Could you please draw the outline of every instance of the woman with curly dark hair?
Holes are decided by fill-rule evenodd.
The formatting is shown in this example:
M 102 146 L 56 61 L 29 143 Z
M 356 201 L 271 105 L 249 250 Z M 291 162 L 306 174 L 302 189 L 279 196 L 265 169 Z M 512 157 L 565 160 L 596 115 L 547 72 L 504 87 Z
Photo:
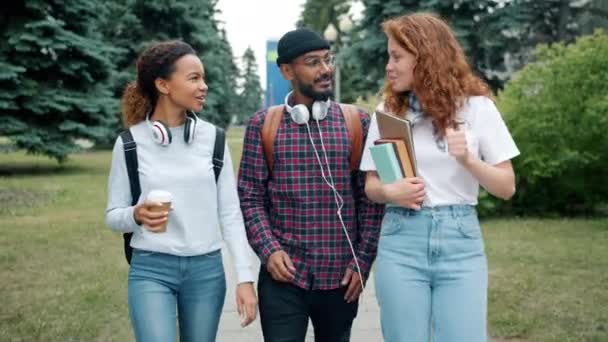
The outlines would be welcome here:
M 138 166 L 136 170 L 141 184 L 141 195 L 133 206 L 124 147 L 133 145 L 119 136 L 114 147 L 108 187 L 107 224 L 112 230 L 132 235 L 129 246 L 132 250 L 128 280 L 128 305 L 136 341 L 154 342 L 175 341 L 178 325 L 180 341 L 215 341 L 226 291 L 226 284 L 221 249 L 224 240 L 232 254 L 238 279 L 236 297 L 242 325 L 247 325 L 255 319 L 257 301 L 253 285 L 254 280 L 245 229 L 236 188 L 234 172 L 228 148 L 224 145 L 223 167 L 216 175 L 212 158 L 218 131 L 212 124 L 202 120 L 195 113 L 202 111 L 208 92 L 204 66 L 190 45 L 181 41 L 169 41 L 154 44 L 141 53 L 137 62 L 137 79 L 126 87 L 122 100 L 123 120 L 136 144 Z M 150 194 L 155 194 L 156 198 L 151 201 Z
M 400 17 L 383 22 L 383 29 L 388 38 L 388 55 L 383 103 L 378 106 L 385 111 L 411 120 L 418 175 L 389 184 L 383 184 L 379 179 L 369 149 L 379 137 L 378 125 L 374 117 L 367 139 L 361 169 L 367 171 L 366 194 L 374 201 L 388 204 L 383 221 L 375 269 L 376 292 L 381 311 L 382 330 L 386 342 L 411 341 L 429 342 L 431 336 L 438 342 L 486 341 L 487 263 L 481 231 L 475 208 L 480 184 L 492 195 L 508 200 L 515 192 L 514 172 L 510 160 L 520 154 L 494 103 L 488 86 L 472 72 L 462 48 L 445 22 L 431 14 L 419 13 Z

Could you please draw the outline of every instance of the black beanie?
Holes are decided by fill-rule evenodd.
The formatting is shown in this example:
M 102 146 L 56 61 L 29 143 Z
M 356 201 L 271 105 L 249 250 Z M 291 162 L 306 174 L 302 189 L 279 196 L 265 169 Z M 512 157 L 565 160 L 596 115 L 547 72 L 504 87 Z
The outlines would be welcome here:
M 317 50 L 328 49 L 330 48 L 330 44 L 317 33 L 309 29 L 301 28 L 288 32 L 282 36 L 278 43 L 278 57 L 276 61 L 277 65 L 288 63 L 299 56 L 308 52 Z

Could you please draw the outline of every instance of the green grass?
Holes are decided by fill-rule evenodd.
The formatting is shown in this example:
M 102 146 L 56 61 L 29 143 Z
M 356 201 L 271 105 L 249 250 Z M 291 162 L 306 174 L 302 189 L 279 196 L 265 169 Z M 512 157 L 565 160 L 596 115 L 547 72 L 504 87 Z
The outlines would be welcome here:
M 92 152 L 72 156 L 65 165 L 59 166 L 52 160 L 18 153 L 0 154 L 0 299 L 0 341 L 132 341 L 132 336 L 127 313 L 126 296 L 127 265 L 124 261 L 120 235 L 111 232 L 104 225 L 106 186 L 110 156 L 110 152 Z M 490 332 L 497 340 L 526 341 L 608 341 L 608 219 L 573 220 L 502 219 L 483 222 L 490 268 L 489 314 Z M 236 128 L 229 131 L 228 138 L 234 162 L 238 166 L 243 129 Z
M 489 307 L 490 332 L 495 336 L 514 341 L 608 341 L 608 254 L 608 219 L 587 220 L 577 219 L 548 220 L 530 219 L 506 219 L 483 222 L 490 274 Z

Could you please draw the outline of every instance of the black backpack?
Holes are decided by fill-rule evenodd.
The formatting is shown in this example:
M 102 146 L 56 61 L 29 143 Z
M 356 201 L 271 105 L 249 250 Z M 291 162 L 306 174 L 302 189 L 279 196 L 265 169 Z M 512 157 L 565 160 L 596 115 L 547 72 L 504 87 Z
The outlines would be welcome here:
M 141 193 L 141 189 L 139 180 L 138 169 L 137 146 L 129 129 L 125 129 L 120 135 L 123 145 L 127 170 L 132 198 L 132 205 L 136 205 Z M 225 133 L 223 129 L 216 127 L 216 135 L 212 162 L 213 164 L 216 184 L 223 165 L 225 140 Z M 133 233 L 123 233 L 124 245 L 125 258 L 130 265 L 132 255 L 132 250 L 130 243 Z

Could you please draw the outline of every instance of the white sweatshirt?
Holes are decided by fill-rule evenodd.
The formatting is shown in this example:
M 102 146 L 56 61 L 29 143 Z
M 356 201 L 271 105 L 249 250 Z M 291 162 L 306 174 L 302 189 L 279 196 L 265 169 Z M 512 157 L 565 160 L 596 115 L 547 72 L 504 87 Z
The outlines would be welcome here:
M 166 233 L 151 233 L 135 222 L 122 140 L 118 138 L 114 146 L 108 185 L 108 202 L 106 212 L 106 223 L 113 230 L 119 232 L 133 232 L 131 247 L 144 250 L 165 253 L 180 256 L 190 256 L 206 254 L 220 249 L 224 240 L 233 256 L 239 283 L 254 281 L 248 243 L 246 235 L 236 187 L 232 162 L 227 144 L 225 148 L 223 167 L 216 185 L 212 161 L 216 127 L 198 118 L 194 141 L 190 144 L 184 143 L 184 125 L 170 129 L 173 137 L 171 145 L 164 147 L 154 141 L 151 128 L 145 121 L 131 127 L 131 131 L 137 145 L 138 169 L 142 193 L 137 203 L 143 202 L 150 190 L 159 189 L 168 191 L 173 195 L 172 210 L 169 215 Z

